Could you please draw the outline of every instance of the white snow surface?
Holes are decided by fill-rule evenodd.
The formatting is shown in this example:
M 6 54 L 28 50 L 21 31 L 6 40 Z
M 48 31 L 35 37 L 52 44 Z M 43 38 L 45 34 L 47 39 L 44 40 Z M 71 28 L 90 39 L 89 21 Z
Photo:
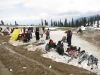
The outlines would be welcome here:
M 97 74 L 98 75 L 100 74 L 100 66 L 99 68 L 100 61 L 99 61 L 98 62 L 98 69 L 94 64 L 94 67 L 92 71 L 90 66 L 87 66 L 87 60 L 82 62 L 79 66 L 78 62 L 78 58 L 76 59 L 74 59 L 68 63 L 68 59 L 70 59 L 70 57 L 64 55 L 62 56 L 57 53 L 54 49 L 51 49 L 51 51 L 46 53 L 46 54 L 41 55 L 43 56 L 43 57 L 52 59 L 53 61 L 60 62 L 67 64 L 72 65 L 86 69 Z M 98 61 L 99 59 L 100 60 L 100 54 L 99 56 L 100 52 L 100 49 L 95 46 L 92 44 L 84 40 L 78 36 L 77 37 L 74 33 L 76 32 L 73 32 L 72 41 L 72 45 L 74 46 L 81 47 L 81 50 L 86 50 L 84 51 L 88 52 L 89 55 L 93 54 L 94 56 L 98 58 Z M 66 36 L 66 32 L 65 34 L 64 31 L 51 31 L 50 33 L 50 37 L 53 41 L 57 43 L 58 41 L 62 39 L 63 36 Z M 49 40 L 44 41 L 47 42 L 43 45 L 42 45 L 34 47 L 34 45 L 31 45 L 27 46 L 28 50 L 31 51 L 35 51 L 37 47 L 38 48 L 41 49 L 41 47 L 43 51 L 45 48 L 45 44 L 49 42 Z M 67 47 L 67 43 L 64 43 L 64 49 L 66 52 Z M 45 39 L 45 34 L 43 38 Z
M 81 25 L 81 29 L 84 30 L 86 29 L 86 27 L 82 26 Z
M 98 63 L 98 69 L 94 64 L 94 68 L 92 71 L 90 66 L 87 66 L 87 60 L 82 62 L 83 63 L 79 65 L 78 62 L 78 58 L 76 59 L 74 59 L 68 63 L 67 62 L 69 61 L 67 60 L 71 58 L 64 55 L 62 56 L 57 53 L 54 49 L 51 49 L 51 51 L 46 53 L 47 54 L 44 54 L 41 56 L 52 59 L 53 61 L 60 62 L 71 65 L 72 65 L 86 69 L 92 72 L 98 73 L 96 74 L 99 75 L 100 73 L 100 65 L 99 67 L 100 61 Z M 86 50 L 86 53 L 87 51 L 90 56 L 92 54 L 99 59 L 97 60 L 100 60 L 100 49 L 95 46 L 92 44 L 82 39 L 78 36 L 77 37 L 74 33 L 76 32 L 73 32 L 72 41 L 72 45 L 74 46 L 81 47 L 81 50 Z M 66 32 L 65 34 L 64 31 L 51 31 L 50 33 L 50 37 L 53 41 L 57 43 L 58 41 L 62 39 L 63 36 L 66 36 Z M 37 49 L 35 48 L 34 49 L 30 46 L 33 46 L 31 45 L 27 48 L 29 48 L 29 50 L 33 51 Z M 64 43 L 64 49 L 66 52 L 67 47 L 67 43 Z M 45 49 L 45 43 L 44 45 L 39 45 L 41 46 L 37 47 L 38 48 L 42 47 L 40 48 Z M 46 40 L 46 43 L 50 42 L 48 41 L 50 40 Z
M 81 67 L 90 71 L 93 72 L 97 73 L 97 75 L 99 75 L 100 73 L 100 65 L 99 67 L 100 61 L 98 63 L 98 69 L 95 65 L 93 66 L 95 67 L 92 71 L 90 66 L 87 66 L 87 61 L 83 61 L 81 65 L 78 64 L 78 59 L 75 59 L 68 63 L 67 62 L 69 58 L 70 60 L 70 57 L 64 56 L 59 55 L 55 50 L 52 50 L 46 54 L 44 54 L 41 56 L 48 58 L 49 58 L 55 61 L 65 63 L 67 64 L 76 66 Z M 98 58 L 99 61 L 100 59 L 100 49 L 95 46 L 92 44 L 82 39 L 78 36 L 77 36 L 74 34 L 73 33 L 72 40 L 72 45 L 74 46 L 81 47 L 81 50 L 86 50 L 84 51 L 88 52 L 89 55 L 93 54 L 94 56 Z M 62 31 L 52 31 L 51 33 L 51 37 L 56 43 L 59 39 L 60 41 L 62 37 L 63 36 L 67 35 Z M 67 45 L 68 44 L 64 43 L 64 48 L 66 52 Z
M 76 59 L 74 59 L 68 63 L 67 63 L 68 59 L 69 59 L 71 58 L 64 55 L 62 56 L 57 53 L 54 49 L 51 49 L 51 51 L 46 53 L 47 54 L 44 54 L 41 56 L 52 59 L 53 61 L 60 62 L 71 65 L 72 65 L 86 69 L 97 74 L 98 75 L 100 75 L 100 61 L 98 61 L 98 69 L 94 64 L 94 68 L 92 71 L 91 68 L 90 66 L 87 66 L 87 61 L 83 61 L 82 64 L 79 65 L 78 62 L 78 58 Z M 75 35 L 76 32 L 73 32 L 72 41 L 72 45 L 74 46 L 81 47 L 81 50 L 86 50 L 84 51 L 88 52 L 89 55 L 92 54 L 99 59 L 97 60 L 100 60 L 100 49 L 94 45 L 86 41 L 79 37 L 80 36 Z M 67 36 L 67 34 L 63 32 L 65 32 L 66 31 L 62 31 L 58 30 L 60 31 L 50 31 L 50 37 L 53 41 L 57 43 L 58 41 L 62 39 L 63 36 Z M 34 51 L 38 48 L 43 49 L 41 50 L 45 50 L 45 46 L 47 42 L 48 44 L 49 40 L 46 40 L 45 39 L 46 38 L 45 35 L 45 33 L 43 37 L 44 38 L 41 38 L 45 40 L 45 44 L 37 46 L 32 45 L 32 42 L 35 42 L 35 37 L 33 37 L 29 43 L 30 45 L 29 44 L 26 48 L 30 51 Z M 22 45 L 25 43 L 17 41 L 11 41 L 10 39 L 9 43 L 13 44 L 15 46 Z M 64 49 L 66 52 L 67 47 L 67 43 L 64 43 Z M 33 36 L 35 36 L 35 33 L 33 33 Z

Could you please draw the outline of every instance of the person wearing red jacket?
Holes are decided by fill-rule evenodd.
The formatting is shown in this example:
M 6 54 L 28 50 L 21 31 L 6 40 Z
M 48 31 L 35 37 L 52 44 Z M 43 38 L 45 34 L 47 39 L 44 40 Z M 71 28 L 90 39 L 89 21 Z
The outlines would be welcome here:
M 52 48 L 56 48 L 56 44 L 53 42 L 54 41 L 50 39 L 49 44 L 49 49 Z
M 51 41 L 48 43 L 53 45 L 54 44 L 53 40 L 49 40 Z
M 22 34 L 22 38 L 23 42 L 27 42 L 26 32 L 23 32 Z

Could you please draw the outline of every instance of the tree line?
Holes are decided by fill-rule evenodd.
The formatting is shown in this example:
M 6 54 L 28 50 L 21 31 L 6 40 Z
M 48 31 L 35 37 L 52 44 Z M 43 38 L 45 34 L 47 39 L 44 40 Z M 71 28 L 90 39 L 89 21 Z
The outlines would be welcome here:
M 99 26 L 100 15 L 94 15 L 96 16 L 84 17 L 74 20 L 72 17 L 72 20 L 68 22 L 67 23 L 67 19 L 66 17 L 63 23 L 61 20 L 61 19 L 58 21 L 53 21 L 51 18 L 51 22 L 50 26 L 54 26 L 63 27 L 79 27 L 83 25 L 84 27 L 89 26 L 94 26 L 92 25 L 96 24 L 95 22 L 97 21 L 97 26 L 98 28 Z M 48 23 L 45 19 L 43 23 L 43 19 L 41 19 L 41 25 L 47 25 L 48 27 Z

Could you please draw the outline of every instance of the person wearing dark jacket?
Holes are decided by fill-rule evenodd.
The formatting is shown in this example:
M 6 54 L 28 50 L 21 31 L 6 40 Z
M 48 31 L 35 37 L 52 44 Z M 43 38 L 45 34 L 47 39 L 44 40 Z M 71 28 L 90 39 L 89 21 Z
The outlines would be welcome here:
M 23 28 L 23 32 L 26 32 L 26 28 L 24 26 Z
M 68 46 L 72 46 L 71 45 L 72 34 L 71 30 L 68 30 L 67 33 L 67 40 Z
M 61 55 L 65 54 L 64 53 L 63 43 L 60 41 L 58 41 L 57 46 L 57 50 L 56 51 Z
M 39 34 L 39 28 L 36 28 L 35 34 L 36 36 L 36 40 L 39 40 L 40 39 Z
M 58 41 L 57 46 L 58 47 L 63 47 L 63 43 L 60 41 Z
M 30 41 L 31 36 L 30 38 L 30 32 L 28 30 L 26 34 L 27 40 L 28 41 Z

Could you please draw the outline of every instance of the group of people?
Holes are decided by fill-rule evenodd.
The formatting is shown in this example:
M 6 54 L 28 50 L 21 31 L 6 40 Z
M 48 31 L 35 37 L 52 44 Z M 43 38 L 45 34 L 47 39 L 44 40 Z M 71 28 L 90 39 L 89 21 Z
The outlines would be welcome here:
M 17 39 L 18 40 L 23 40 L 23 42 L 25 42 L 30 41 L 30 40 L 32 37 L 32 32 L 34 31 L 35 32 L 35 36 L 37 41 L 41 38 L 43 38 L 43 36 L 44 32 L 46 36 L 46 40 L 48 40 L 50 37 L 50 32 L 48 27 L 48 30 L 45 32 L 45 28 L 43 27 L 37 27 L 35 28 L 31 27 L 25 28 L 27 27 L 23 27 L 21 30 L 22 33 L 20 34 L 19 35 Z M 14 30 L 19 28 L 7 28 L 8 31 L 12 31 L 9 33 L 13 33 Z
M 32 38 L 32 34 L 31 31 L 26 31 L 28 32 L 24 32 L 21 34 L 19 34 L 19 37 L 21 37 L 24 43 L 25 42 L 31 41 L 29 40 Z
M 71 44 L 72 34 L 71 30 L 69 30 L 65 33 L 67 33 L 67 37 L 66 40 L 67 38 L 68 47 L 65 53 L 64 50 L 64 46 L 62 41 L 58 41 L 57 45 L 53 40 L 50 39 L 49 43 L 47 43 L 45 47 L 46 51 L 50 51 L 51 48 L 55 48 L 54 49 L 56 48 L 56 52 L 60 54 L 61 55 L 65 55 L 70 57 L 70 60 L 69 58 L 68 63 L 75 58 L 75 59 L 80 58 L 78 60 L 78 64 L 80 64 L 85 60 L 89 61 L 88 62 L 87 65 L 90 66 L 91 64 L 91 71 L 94 67 L 93 68 L 94 63 L 98 68 L 98 58 L 97 58 L 93 55 L 88 55 L 86 51 L 85 53 L 85 50 L 82 50 L 81 52 L 80 47 L 78 49 L 77 46 L 72 46 Z
M 38 39 L 43 38 L 43 36 L 44 32 L 46 36 L 46 40 L 50 39 L 50 31 L 48 27 L 48 29 L 45 33 L 44 28 L 39 28 L 37 27 L 35 31 L 36 40 L 40 40 Z
M 28 41 L 32 38 L 32 34 L 33 30 L 34 29 L 36 40 L 40 40 L 38 39 L 43 38 L 43 34 L 47 35 L 46 36 L 46 38 L 45 36 L 46 40 L 50 39 L 50 32 L 49 27 L 45 32 L 45 28 L 43 27 L 37 27 L 35 28 L 31 27 L 27 28 L 23 27 L 21 31 L 22 31 L 24 32 L 20 35 L 19 33 L 19 37 L 17 38 L 22 37 L 23 41 L 29 40 Z M 72 33 L 71 30 L 68 30 L 67 33 L 67 40 L 68 46 L 71 46 Z M 18 29 L 16 28 L 11 28 L 11 30 L 10 30 L 9 26 L 7 29 L 11 31 L 12 34 L 14 30 L 14 29 Z M 0 32 L 2 30 L 1 26 L 0 28 Z M 27 29 L 27 30 L 26 31 L 26 29 Z M 27 38 L 27 39 L 26 40 L 26 38 Z
M 50 38 L 49 43 L 47 43 L 45 47 L 46 51 L 50 51 L 51 48 L 56 48 L 56 51 L 61 55 L 63 55 L 64 51 L 63 45 L 62 41 L 58 41 L 58 43 L 57 44 L 53 42 L 52 38 L 51 40 Z M 73 31 L 69 30 L 66 32 L 67 36 L 66 41 L 67 39 L 66 43 L 68 43 L 68 47 L 71 46 L 72 33 L 72 32 Z
M 26 32 L 26 28 L 24 26 L 23 31 L 23 32 L 21 36 L 23 40 L 23 41 L 27 42 L 25 41 L 30 41 L 30 40 L 32 37 L 33 27 L 29 27 Z M 34 27 L 35 36 L 37 42 L 40 38 L 43 38 L 44 31 L 44 27 L 37 27 L 35 29 Z
M 63 46 L 64 46 L 62 42 L 63 41 L 58 41 L 57 45 L 51 38 L 49 41 L 50 42 L 46 44 L 45 49 L 46 51 L 50 52 L 50 48 L 51 49 L 53 48 L 57 50 L 55 51 L 61 55 L 65 54 L 64 53 L 64 49 Z
M 61 41 L 58 41 L 57 46 L 56 43 L 55 44 L 51 38 L 49 41 L 50 42 L 46 44 L 45 48 L 47 51 L 51 48 L 60 48 L 58 47 L 63 48 L 63 43 L 62 45 Z M 67 30 L 69 31 L 65 32 L 67 35 L 66 41 L 67 39 L 66 43 L 68 43 L 68 46 L 71 46 L 72 33 L 72 31 L 71 30 Z M 51 35 L 49 35 L 49 31 L 47 31 L 46 34 L 46 39 L 49 39 L 47 38 Z
M 35 28 L 31 27 L 25 28 L 27 27 L 23 27 L 22 29 L 21 27 L 21 33 L 19 34 L 17 39 L 15 40 L 21 40 L 25 42 L 30 41 L 30 40 L 32 37 L 32 33 L 34 32 L 35 33 L 35 37 L 37 41 L 41 38 L 43 38 L 43 34 L 47 35 L 46 36 L 46 38 L 45 36 L 46 40 L 50 39 L 50 32 L 49 27 L 46 31 L 45 33 L 45 27 L 37 27 Z M 14 28 L 7 27 L 6 30 L 10 33 L 8 34 L 12 34 L 15 29 L 18 29 L 18 27 L 12 27 Z M 2 31 L 2 27 L 0 27 L 0 33 Z

